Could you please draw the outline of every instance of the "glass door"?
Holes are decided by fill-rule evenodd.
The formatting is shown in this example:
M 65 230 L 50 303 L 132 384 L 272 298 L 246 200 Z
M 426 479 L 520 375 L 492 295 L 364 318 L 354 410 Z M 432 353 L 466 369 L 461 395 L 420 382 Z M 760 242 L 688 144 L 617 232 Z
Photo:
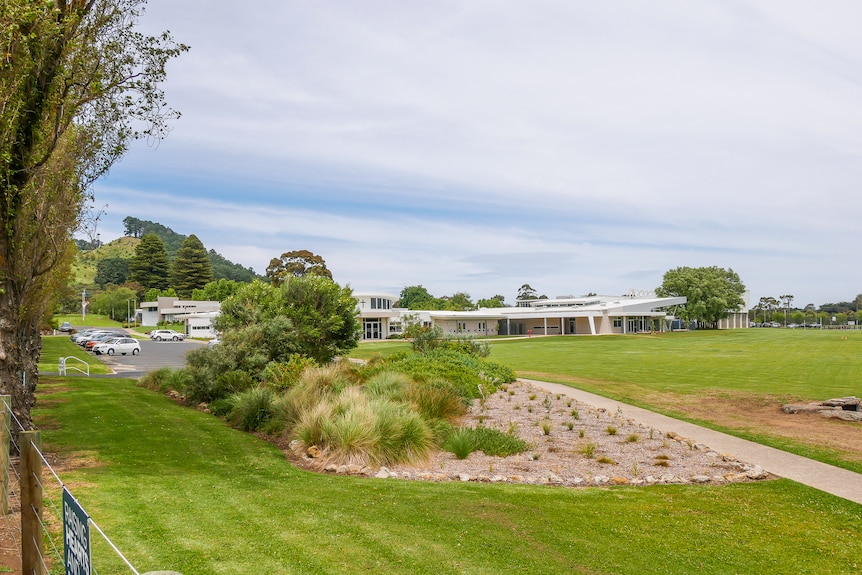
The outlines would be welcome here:
M 382 323 L 379 319 L 365 319 L 364 322 L 365 333 L 364 334 L 364 339 L 381 339 Z

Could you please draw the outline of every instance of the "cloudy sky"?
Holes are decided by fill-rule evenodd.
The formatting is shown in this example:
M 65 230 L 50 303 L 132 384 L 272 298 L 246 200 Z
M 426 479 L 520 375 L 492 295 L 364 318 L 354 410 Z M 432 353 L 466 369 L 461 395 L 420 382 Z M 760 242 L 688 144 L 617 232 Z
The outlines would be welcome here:
M 795 295 L 795 305 L 853 299 L 862 289 L 859 259 L 862 218 L 862 6 L 858 0 L 665 0 L 661 2 L 572 0 L 439 0 L 435 2 L 254 0 L 241 10 L 226 0 L 150 0 L 141 28 L 151 33 L 167 29 L 192 50 L 171 64 L 165 88 L 170 104 L 182 113 L 169 137 L 154 147 L 139 142 L 96 188 L 97 203 L 109 207 L 99 229 L 103 241 L 121 236 L 126 215 L 159 222 L 183 234 L 196 234 L 206 246 L 263 274 L 269 260 L 288 250 L 307 249 L 324 257 L 336 280 L 357 290 L 399 293 L 404 286 L 420 284 L 438 296 L 465 290 L 475 299 L 501 294 L 511 303 L 524 282 L 547 296 L 655 289 L 665 271 L 682 265 L 732 267 L 751 291 L 752 305 L 762 296 Z

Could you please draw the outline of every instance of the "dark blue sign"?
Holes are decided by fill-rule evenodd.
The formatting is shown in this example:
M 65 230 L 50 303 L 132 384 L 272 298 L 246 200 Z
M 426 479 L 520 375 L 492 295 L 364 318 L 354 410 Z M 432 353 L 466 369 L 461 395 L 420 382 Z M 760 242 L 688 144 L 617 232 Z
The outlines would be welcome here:
M 65 575 L 92 575 L 91 560 L 89 518 L 83 509 L 64 486 L 63 491 L 63 514 L 65 558 Z

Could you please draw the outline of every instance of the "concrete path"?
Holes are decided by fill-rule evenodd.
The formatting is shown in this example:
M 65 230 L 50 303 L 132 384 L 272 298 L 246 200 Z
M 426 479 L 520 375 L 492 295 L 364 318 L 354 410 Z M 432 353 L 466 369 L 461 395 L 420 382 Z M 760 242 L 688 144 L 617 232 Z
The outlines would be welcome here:
M 664 432 L 673 432 L 707 446 L 718 452 L 731 454 L 741 461 L 756 465 L 775 475 L 796 481 L 819 490 L 862 504 L 862 474 L 857 473 L 702 427 L 561 384 L 518 378 L 550 393 L 565 395 L 594 407 L 616 411 L 619 407 L 625 417 Z

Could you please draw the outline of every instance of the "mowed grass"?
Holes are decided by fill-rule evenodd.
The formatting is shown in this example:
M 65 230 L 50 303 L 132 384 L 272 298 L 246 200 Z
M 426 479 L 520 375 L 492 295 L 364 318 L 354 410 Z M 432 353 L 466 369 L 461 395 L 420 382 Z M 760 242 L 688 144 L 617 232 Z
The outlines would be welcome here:
M 820 399 L 861 394 L 862 386 L 859 376 L 862 365 L 862 331 L 767 329 L 684 332 L 652 335 L 585 337 L 555 337 L 497 341 L 492 344 L 491 359 L 507 364 L 523 375 L 554 374 L 595 380 L 593 387 L 612 392 L 618 399 L 643 399 L 643 390 L 666 391 L 683 394 L 696 394 L 706 390 L 727 390 L 794 397 L 801 399 Z
M 74 329 L 80 331 L 84 328 L 81 326 L 104 328 L 119 328 L 123 327 L 121 322 L 112 319 L 108 316 L 104 316 L 99 314 L 88 314 L 85 317 L 80 314 L 58 314 L 54 316 L 58 326 L 67 321 L 71 324 Z
M 59 358 L 73 356 L 87 363 L 90 369 L 90 374 L 105 374 L 110 373 L 110 368 L 70 340 L 68 335 L 60 335 L 56 336 L 42 336 L 42 352 L 38 368 L 40 373 L 56 373 L 59 368 Z M 79 362 L 72 360 L 67 360 L 67 366 L 83 369 L 83 365 Z
M 307 473 L 292 466 L 277 448 L 255 437 L 231 429 L 212 416 L 177 405 L 159 394 L 135 387 L 129 379 L 42 378 L 34 417 L 41 428 L 44 448 L 66 456 L 77 454 L 79 466 L 66 462 L 60 476 L 87 511 L 140 572 L 166 569 L 199 575 L 279 573 L 530 574 L 586 573 L 595 574 L 859 573 L 858 543 L 862 534 L 862 506 L 783 480 L 723 486 L 675 486 L 566 489 L 540 486 L 386 480 Z M 129 573 L 94 533 L 93 565 L 100 574 Z

